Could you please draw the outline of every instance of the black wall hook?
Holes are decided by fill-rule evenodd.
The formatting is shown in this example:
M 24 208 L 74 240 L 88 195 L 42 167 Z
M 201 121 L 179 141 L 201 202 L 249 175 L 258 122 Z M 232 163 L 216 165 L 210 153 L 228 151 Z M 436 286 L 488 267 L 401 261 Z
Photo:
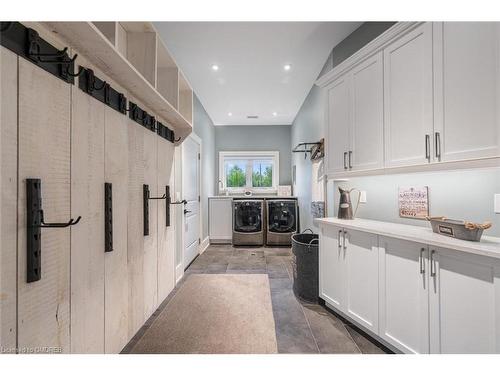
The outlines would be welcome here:
M 41 280 L 41 228 L 65 228 L 80 223 L 81 215 L 76 220 L 72 219 L 64 223 L 49 223 L 45 222 L 42 204 L 41 189 L 41 179 L 26 179 L 26 191 L 27 213 L 26 217 L 27 235 L 27 283 Z
M 81 219 L 80 215 L 75 221 L 72 217 L 67 223 L 46 223 L 44 219 L 44 211 L 40 209 L 40 224 L 36 227 L 41 228 L 63 228 L 74 225 L 78 224 Z

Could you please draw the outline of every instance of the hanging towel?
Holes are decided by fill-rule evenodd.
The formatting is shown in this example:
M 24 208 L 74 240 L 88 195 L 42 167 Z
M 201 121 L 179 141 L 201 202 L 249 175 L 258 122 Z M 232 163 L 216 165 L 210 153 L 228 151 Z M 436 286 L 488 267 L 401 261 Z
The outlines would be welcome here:
M 320 218 L 324 217 L 325 213 L 324 185 L 324 167 L 323 158 L 318 160 L 312 160 L 311 175 L 312 173 L 311 184 L 311 213 L 313 218 Z

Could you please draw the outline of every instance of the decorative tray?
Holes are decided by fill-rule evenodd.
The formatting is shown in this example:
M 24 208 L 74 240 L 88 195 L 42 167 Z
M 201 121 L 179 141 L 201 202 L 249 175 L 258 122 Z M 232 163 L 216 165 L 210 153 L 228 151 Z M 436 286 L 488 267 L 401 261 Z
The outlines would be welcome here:
M 480 241 L 483 231 L 484 230 L 489 228 L 493 225 L 489 222 L 481 224 L 474 223 L 460 220 L 447 219 L 446 217 L 427 217 L 431 224 L 433 232 L 443 235 L 459 239 L 470 241 Z

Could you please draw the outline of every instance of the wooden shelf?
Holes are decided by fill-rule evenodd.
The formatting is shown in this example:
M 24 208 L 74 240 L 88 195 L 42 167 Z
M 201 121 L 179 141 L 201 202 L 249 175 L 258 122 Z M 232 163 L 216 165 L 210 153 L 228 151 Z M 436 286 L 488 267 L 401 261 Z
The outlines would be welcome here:
M 151 23 L 143 22 L 112 22 L 115 27 L 111 27 L 110 22 L 101 22 L 96 25 L 90 22 L 44 22 L 43 24 L 63 39 L 103 72 L 122 86 L 152 111 L 152 113 L 174 131 L 176 136 L 183 140 L 192 132 L 192 91 L 187 82 L 182 75 L 182 95 L 179 90 L 179 98 L 183 97 L 182 101 L 176 102 L 173 94 L 169 94 L 168 83 L 164 81 L 160 72 L 161 83 L 157 87 L 157 66 L 164 67 L 166 55 L 173 62 L 167 51 L 161 51 L 159 59 L 157 55 L 158 36 Z M 187 108 L 190 99 L 191 108 Z M 177 86 L 181 85 L 180 78 Z M 168 99 L 174 100 L 172 104 Z M 140 56 L 141 51 L 145 56 Z
M 188 82 L 179 70 L 179 108 L 178 106 L 179 111 L 188 121 L 192 122 L 193 112 L 193 92 Z

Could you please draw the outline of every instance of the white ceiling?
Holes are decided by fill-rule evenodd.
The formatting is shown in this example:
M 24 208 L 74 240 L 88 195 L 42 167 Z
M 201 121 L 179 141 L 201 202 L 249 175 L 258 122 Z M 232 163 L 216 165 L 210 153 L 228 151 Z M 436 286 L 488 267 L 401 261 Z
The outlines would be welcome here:
M 155 26 L 163 40 L 186 77 L 211 118 L 216 125 L 287 125 L 291 124 L 323 66 L 332 48 L 358 27 L 362 23 L 356 22 L 175 22 L 156 22 Z M 283 68 L 285 64 L 291 64 L 291 69 L 287 72 Z M 258 115 L 259 119 L 247 119 L 247 115 Z M 218 71 L 211 70 L 214 63 L 220 67 Z

